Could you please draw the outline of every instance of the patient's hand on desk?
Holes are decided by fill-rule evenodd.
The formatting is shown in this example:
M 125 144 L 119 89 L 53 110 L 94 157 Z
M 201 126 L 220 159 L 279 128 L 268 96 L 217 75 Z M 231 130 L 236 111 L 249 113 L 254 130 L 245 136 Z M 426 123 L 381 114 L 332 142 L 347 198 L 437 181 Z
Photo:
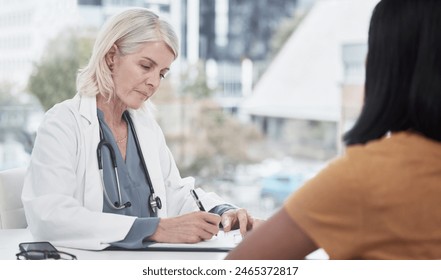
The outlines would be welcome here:
M 218 233 L 221 219 L 219 215 L 201 211 L 198 211 L 176 217 L 168 218 L 161 218 L 156 231 L 149 239 L 149 240 L 157 242 L 174 243 L 194 243 L 210 239 Z
M 239 229 L 242 236 L 243 236 L 249 231 L 255 228 L 261 224 L 264 220 L 254 218 L 248 213 L 246 209 L 235 209 L 229 210 L 222 214 L 222 226 L 225 232 L 227 232 L 233 229 Z

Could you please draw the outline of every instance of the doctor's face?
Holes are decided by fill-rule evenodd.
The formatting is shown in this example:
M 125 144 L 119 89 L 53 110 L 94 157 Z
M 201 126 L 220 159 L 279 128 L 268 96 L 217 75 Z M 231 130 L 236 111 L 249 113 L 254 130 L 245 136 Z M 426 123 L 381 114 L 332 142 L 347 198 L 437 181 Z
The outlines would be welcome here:
M 170 48 L 162 41 L 156 42 L 149 42 L 142 44 L 140 48 L 132 54 L 122 55 L 115 45 L 109 53 L 112 63 L 112 76 L 114 84 L 116 97 L 120 99 L 123 104 L 129 108 L 137 109 L 149 98 L 154 94 L 159 86 L 161 81 L 169 70 L 170 66 L 174 59 L 174 55 Z

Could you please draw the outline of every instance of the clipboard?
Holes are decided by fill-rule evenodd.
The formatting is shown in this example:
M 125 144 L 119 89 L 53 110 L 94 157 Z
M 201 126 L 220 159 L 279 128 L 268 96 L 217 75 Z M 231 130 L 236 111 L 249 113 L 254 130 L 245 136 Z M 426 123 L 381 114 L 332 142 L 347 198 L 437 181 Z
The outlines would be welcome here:
M 192 244 L 182 243 L 150 243 L 146 248 L 129 249 L 112 246 L 105 249 L 106 250 L 119 250 L 142 251 L 165 251 L 188 252 L 228 252 L 235 248 L 240 241 L 241 243 L 242 237 L 239 230 L 233 230 L 226 233 L 223 231 L 219 231 L 218 235 L 213 237 L 212 239 Z

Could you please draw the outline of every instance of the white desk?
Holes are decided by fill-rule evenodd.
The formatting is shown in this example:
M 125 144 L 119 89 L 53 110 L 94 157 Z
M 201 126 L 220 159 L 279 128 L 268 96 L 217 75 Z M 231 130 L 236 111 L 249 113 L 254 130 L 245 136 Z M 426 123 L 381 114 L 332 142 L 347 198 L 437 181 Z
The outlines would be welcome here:
M 80 260 L 219 260 L 224 259 L 227 254 L 226 252 L 206 252 L 158 251 L 99 251 L 81 250 L 61 247 L 57 247 L 60 251 L 64 251 L 75 255 Z M 19 253 L 18 244 L 22 242 L 30 242 L 35 241 L 30 233 L 27 229 L 4 229 L 0 231 L 0 260 L 12 260 L 16 259 L 15 253 Z M 322 259 L 320 260 L 328 259 L 328 255 L 322 249 L 318 249 L 307 256 L 306 259 Z
M 73 249 L 69 248 L 57 247 L 60 251 L 64 251 L 76 255 L 79 260 L 216 260 L 223 259 L 227 253 L 221 252 L 184 252 L 162 251 L 94 251 Z M 33 237 L 27 229 L 5 229 L 0 231 L 0 260 L 12 260 L 16 259 L 15 254 L 19 252 L 18 245 L 19 243 L 24 242 L 34 241 Z

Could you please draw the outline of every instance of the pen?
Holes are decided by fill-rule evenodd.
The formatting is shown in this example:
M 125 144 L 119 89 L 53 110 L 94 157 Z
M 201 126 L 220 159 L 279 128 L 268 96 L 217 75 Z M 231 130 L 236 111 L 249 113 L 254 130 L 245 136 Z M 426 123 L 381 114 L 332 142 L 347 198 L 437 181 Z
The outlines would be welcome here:
M 206 211 L 198 197 L 194 189 L 191 189 L 190 192 L 195 201 L 197 205 L 201 212 L 202 211 Z

